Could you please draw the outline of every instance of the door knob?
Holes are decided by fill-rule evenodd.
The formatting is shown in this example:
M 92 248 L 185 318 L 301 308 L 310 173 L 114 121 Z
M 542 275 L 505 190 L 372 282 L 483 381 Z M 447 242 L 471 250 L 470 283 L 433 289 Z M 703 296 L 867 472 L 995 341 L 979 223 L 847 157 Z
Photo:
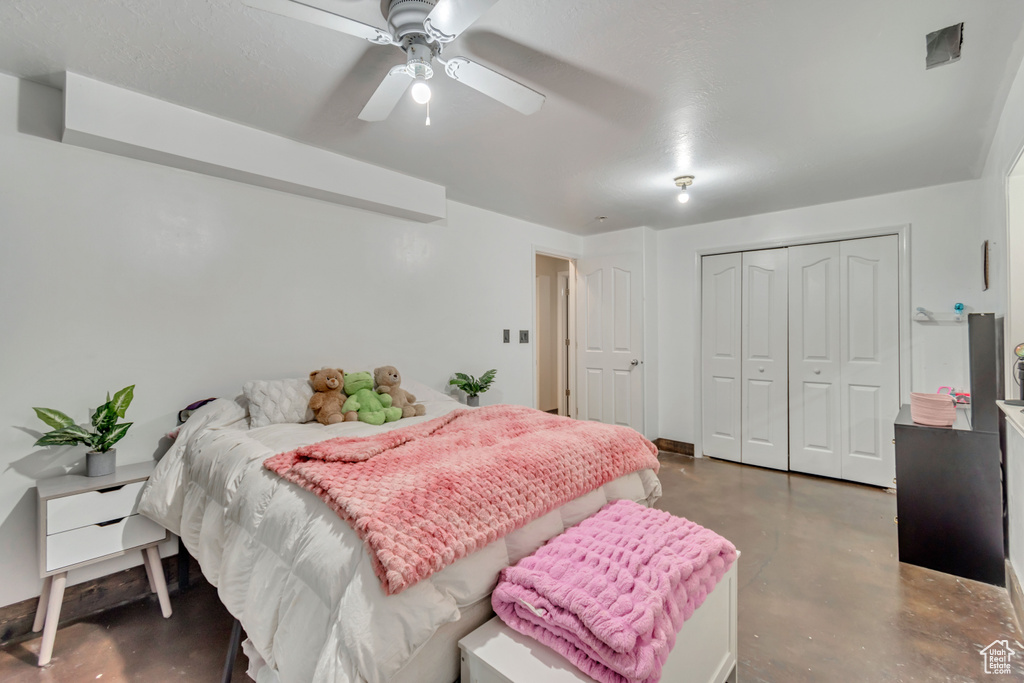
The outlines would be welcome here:
M 639 360 L 637 359 L 633 359 L 630 364 L 630 365 L 634 367 L 639 365 Z
M 814 374 L 819 375 L 821 374 L 821 370 L 819 368 L 815 368 L 817 369 L 814 369 Z

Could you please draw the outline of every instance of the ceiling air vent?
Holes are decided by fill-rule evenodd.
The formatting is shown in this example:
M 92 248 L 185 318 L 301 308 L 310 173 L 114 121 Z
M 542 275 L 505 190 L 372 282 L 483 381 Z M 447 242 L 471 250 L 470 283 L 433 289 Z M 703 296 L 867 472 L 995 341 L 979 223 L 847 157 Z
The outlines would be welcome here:
M 927 34 L 926 39 L 926 69 L 929 69 L 958 61 L 960 59 L 963 33 L 963 22 Z

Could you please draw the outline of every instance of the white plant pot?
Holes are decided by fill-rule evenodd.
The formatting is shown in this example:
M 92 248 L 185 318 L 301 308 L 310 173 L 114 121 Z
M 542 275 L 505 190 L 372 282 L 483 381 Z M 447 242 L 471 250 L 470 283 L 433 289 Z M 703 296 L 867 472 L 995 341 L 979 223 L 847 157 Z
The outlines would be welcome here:
M 87 467 L 86 475 L 90 477 L 96 477 L 114 474 L 116 467 L 116 449 L 113 448 L 103 453 L 92 451 L 87 452 Z
M 467 405 L 471 407 L 479 407 L 479 399 L 480 401 L 479 394 L 475 396 L 467 396 Z

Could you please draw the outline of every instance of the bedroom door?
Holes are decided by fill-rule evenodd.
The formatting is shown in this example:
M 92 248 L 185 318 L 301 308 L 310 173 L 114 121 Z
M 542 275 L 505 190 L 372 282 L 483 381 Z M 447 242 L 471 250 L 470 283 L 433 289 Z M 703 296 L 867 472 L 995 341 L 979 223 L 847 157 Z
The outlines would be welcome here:
M 739 462 L 741 458 L 741 278 L 742 253 L 711 255 L 702 258 L 702 390 L 702 453 L 709 456 Z
M 894 421 L 900 409 L 899 380 L 899 316 L 898 237 L 890 236 L 851 240 L 840 243 L 840 289 L 842 386 L 842 475 L 844 479 L 882 486 L 891 486 L 895 475 Z
M 785 470 L 789 468 L 788 447 L 788 299 L 787 248 L 746 252 L 742 253 L 742 364 L 741 461 L 746 464 Z
M 841 478 L 841 444 L 840 395 L 841 391 L 840 328 L 840 246 L 838 242 L 789 247 L 790 297 L 790 467 L 796 471 L 836 478 Z
M 629 426 L 643 433 L 643 253 L 627 254 L 581 258 L 577 264 L 578 280 L 576 303 L 577 307 L 577 418 Z

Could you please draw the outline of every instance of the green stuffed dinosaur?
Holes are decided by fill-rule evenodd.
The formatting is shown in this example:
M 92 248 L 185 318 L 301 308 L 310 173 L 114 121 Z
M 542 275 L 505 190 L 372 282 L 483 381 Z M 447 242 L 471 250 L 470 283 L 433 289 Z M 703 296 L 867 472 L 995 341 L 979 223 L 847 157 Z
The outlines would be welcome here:
M 373 378 L 370 372 L 345 373 L 344 378 L 345 393 L 349 396 L 342 407 L 342 412 L 347 415 L 351 411 L 358 413 L 358 420 L 374 425 L 380 425 L 386 422 L 396 421 L 402 417 L 402 410 L 392 406 L 392 396 L 385 394 L 378 394 L 373 389 Z

